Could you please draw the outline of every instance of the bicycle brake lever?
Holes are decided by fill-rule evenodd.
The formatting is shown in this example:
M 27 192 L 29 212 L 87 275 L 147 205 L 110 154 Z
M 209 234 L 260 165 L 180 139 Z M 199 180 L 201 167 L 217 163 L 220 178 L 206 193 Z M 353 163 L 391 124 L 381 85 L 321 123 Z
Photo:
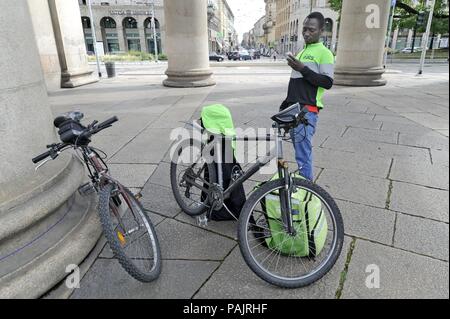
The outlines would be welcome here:
M 54 159 L 50 157 L 48 158 L 42 162 L 37 166 L 35 167 L 35 171 L 37 171 L 37 170 L 48 162 Z
M 57 152 L 53 154 L 45 160 L 35 167 L 35 171 L 36 171 L 48 162 L 53 160 L 57 158 L 61 153 L 59 150 L 58 152 Z

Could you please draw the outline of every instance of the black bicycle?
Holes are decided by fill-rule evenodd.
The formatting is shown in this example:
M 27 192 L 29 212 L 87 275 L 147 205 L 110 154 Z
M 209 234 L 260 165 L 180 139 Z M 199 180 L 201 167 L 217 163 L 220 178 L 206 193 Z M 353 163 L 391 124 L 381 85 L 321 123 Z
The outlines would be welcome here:
M 192 138 L 179 144 L 173 156 L 170 170 L 171 184 L 176 201 L 185 213 L 191 216 L 197 216 L 199 225 L 206 226 L 213 212 L 225 208 L 232 215 L 225 202 L 233 192 L 273 159 L 277 157 L 278 173 L 277 177 L 256 187 L 243 207 L 238 220 L 238 238 L 241 252 L 247 265 L 262 279 L 272 284 L 285 288 L 298 288 L 312 284 L 324 276 L 335 264 L 341 252 L 344 238 L 344 226 L 340 211 L 334 200 L 324 189 L 294 173 L 289 172 L 288 164 L 283 158 L 283 141 L 291 130 L 301 124 L 307 125 L 306 112 L 299 103 L 272 117 L 277 132 L 276 136 L 277 152 L 272 151 L 263 158 L 258 158 L 256 163 L 245 172 L 241 170 L 233 170 L 231 183 L 227 189 L 223 189 L 223 178 L 221 174 L 222 146 L 217 146 L 224 137 L 213 138 L 209 137 L 205 140 L 199 141 Z M 235 138 L 234 141 L 273 141 L 273 137 L 269 135 L 264 137 L 247 138 Z
M 151 221 L 142 205 L 133 193 L 119 182 L 110 176 L 108 167 L 105 162 L 106 156 L 102 151 L 90 146 L 92 136 L 103 130 L 112 126 L 119 118 L 114 117 L 100 124 L 96 120 L 85 128 L 80 121 L 84 115 L 79 112 L 71 112 L 58 117 L 54 121 L 55 127 L 59 129 L 59 135 L 62 143 L 47 145 L 48 151 L 31 160 L 36 164 L 44 160 L 36 169 L 48 162 L 55 159 L 65 150 L 74 149 L 76 153 L 85 164 L 87 168 L 91 182 L 80 187 L 79 191 L 83 196 L 94 190 L 98 193 L 99 199 L 98 210 L 105 237 L 109 243 L 111 249 L 124 269 L 133 277 L 142 282 L 151 282 L 159 276 L 161 271 L 161 251 L 155 229 Z M 103 153 L 103 158 L 99 153 Z

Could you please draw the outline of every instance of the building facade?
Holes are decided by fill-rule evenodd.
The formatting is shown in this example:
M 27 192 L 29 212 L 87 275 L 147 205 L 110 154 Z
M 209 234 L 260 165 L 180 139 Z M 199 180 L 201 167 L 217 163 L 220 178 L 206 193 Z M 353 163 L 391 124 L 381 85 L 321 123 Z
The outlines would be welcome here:
M 234 15 L 226 0 L 208 0 L 208 39 L 210 52 L 221 52 L 219 53 L 227 52 L 233 49 L 237 46 L 237 34 L 234 25 Z
M 271 54 L 276 45 L 275 46 L 276 38 L 276 19 L 277 11 L 276 6 L 277 0 L 265 0 L 265 22 L 263 26 L 265 36 L 266 54 Z
M 287 52 L 297 52 L 303 48 L 304 42 L 302 35 L 302 29 L 303 23 L 309 13 L 316 11 L 321 12 L 325 18 L 325 30 L 322 39 L 325 45 L 333 51 L 335 51 L 337 42 L 338 28 L 337 21 L 339 16 L 338 12 L 331 9 L 327 0 L 277 0 L 276 5 L 276 29 L 275 33 L 276 41 L 276 46 L 278 53 L 284 54 Z
M 155 43 L 159 53 L 164 52 L 164 37 L 165 29 L 163 5 L 163 0 L 91 0 L 92 8 L 92 13 L 94 21 L 91 21 L 87 0 L 79 0 L 79 2 L 86 45 L 88 53 L 94 51 L 93 29 L 92 26 L 94 24 L 97 48 L 100 52 L 102 48 L 104 53 L 111 54 L 119 52 L 136 51 L 155 53 Z M 154 34 L 156 34 L 156 42 L 154 39 Z
M 266 20 L 266 16 L 262 16 L 255 24 L 253 30 L 254 41 L 255 43 L 254 48 L 263 51 L 261 50 L 266 50 L 267 46 L 267 44 L 265 34 L 264 25 Z

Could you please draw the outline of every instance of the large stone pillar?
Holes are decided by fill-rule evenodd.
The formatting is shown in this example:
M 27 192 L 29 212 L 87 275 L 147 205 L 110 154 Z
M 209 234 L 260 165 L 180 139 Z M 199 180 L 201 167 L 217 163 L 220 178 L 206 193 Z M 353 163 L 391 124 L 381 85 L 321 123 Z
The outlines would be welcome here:
M 77 0 L 48 0 L 50 9 L 55 36 L 62 72 L 62 87 L 67 88 L 71 88 L 99 81 L 97 77 L 93 75 L 93 71 L 88 64 L 81 20 L 79 4 Z
M 387 81 L 382 78 L 382 75 L 385 71 L 383 67 L 383 57 L 389 16 L 390 0 L 344 0 L 343 3 L 340 27 L 339 43 L 337 53 L 337 57 L 335 83 L 339 85 L 358 86 L 376 86 L 385 85 Z
M 164 85 L 171 87 L 201 87 L 214 85 L 215 81 L 211 78 L 212 72 L 209 66 L 207 12 L 207 0 L 172 0 L 164 2 L 164 7 L 166 30 L 166 41 L 165 50 L 168 56 L 168 68 L 166 72 L 168 78 L 164 81 Z
M 66 153 L 35 172 L 31 159 L 46 150 L 45 145 L 57 141 L 55 131 L 52 127 L 53 116 L 48 101 L 46 87 L 27 0 L 0 1 L 0 30 L 16 30 L 16 32 L 4 32 L 0 38 L 0 68 L 2 72 L 0 79 L 0 255 L 0 298 L 31 298 L 41 296 L 66 276 L 66 267 L 71 264 L 78 264 L 85 258 L 95 244 L 101 232 L 95 213 L 95 203 L 91 197 L 81 199 L 76 191 L 83 179 L 84 169 L 78 159 Z
M 41 66 L 43 70 L 48 91 L 53 91 L 61 88 L 61 68 L 59 60 L 49 8 L 48 0 L 28 0 L 28 3 L 30 10 L 36 40 L 40 55 Z

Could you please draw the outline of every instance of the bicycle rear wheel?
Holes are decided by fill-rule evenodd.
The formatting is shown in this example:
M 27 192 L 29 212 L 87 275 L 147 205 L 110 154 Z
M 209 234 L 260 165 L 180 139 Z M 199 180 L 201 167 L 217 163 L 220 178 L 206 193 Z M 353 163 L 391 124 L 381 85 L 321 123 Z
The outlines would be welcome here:
M 124 269 L 133 277 L 139 281 L 144 282 L 150 282 L 156 279 L 160 275 L 162 262 L 161 257 L 160 247 L 154 226 L 144 209 L 142 205 L 128 189 L 120 185 L 111 183 L 102 187 L 99 193 L 99 215 L 106 239 L 109 243 L 111 249 Z
M 209 207 L 208 197 L 205 191 L 199 187 L 207 189 L 209 184 L 215 184 L 217 179 L 215 166 L 207 161 L 202 155 L 202 153 L 205 145 L 193 139 L 189 139 L 178 146 L 171 160 L 170 177 L 172 190 L 175 198 L 181 209 L 187 214 L 191 216 L 198 216 L 204 213 Z
M 304 213 L 308 211 L 307 201 L 314 198 L 316 207 L 320 207 L 319 218 L 310 223 L 312 214 L 295 212 L 297 220 L 294 226 L 296 233 L 292 235 L 288 234 L 283 221 L 272 216 L 268 213 L 270 202 L 272 212 L 280 207 L 278 193 L 285 185 L 283 180 L 277 180 L 265 183 L 253 193 L 244 206 L 239 221 L 238 234 L 240 249 L 245 261 L 255 274 L 264 280 L 274 285 L 284 288 L 299 288 L 312 284 L 324 276 L 335 264 L 341 252 L 344 238 L 344 229 L 342 217 L 338 207 L 335 202 L 327 192 L 318 186 L 308 181 L 300 179 L 293 179 L 296 189 L 296 193 L 300 191 L 307 196 L 296 203 Z M 320 247 L 316 247 L 315 238 L 307 235 L 322 234 Z M 317 233 L 309 231 L 317 225 L 320 217 L 321 228 L 315 228 Z M 274 205 L 274 198 L 278 204 Z

